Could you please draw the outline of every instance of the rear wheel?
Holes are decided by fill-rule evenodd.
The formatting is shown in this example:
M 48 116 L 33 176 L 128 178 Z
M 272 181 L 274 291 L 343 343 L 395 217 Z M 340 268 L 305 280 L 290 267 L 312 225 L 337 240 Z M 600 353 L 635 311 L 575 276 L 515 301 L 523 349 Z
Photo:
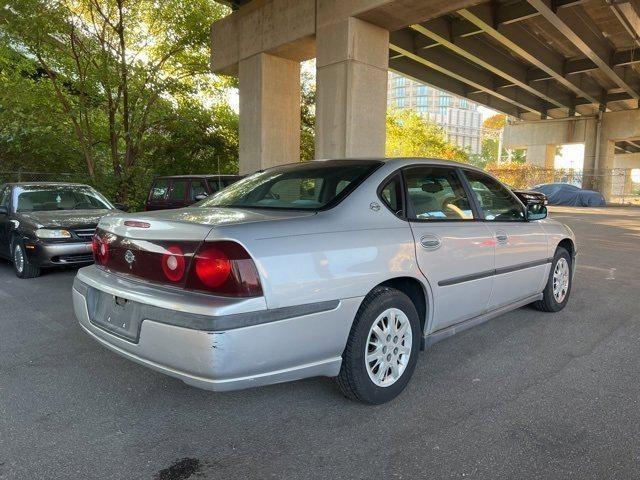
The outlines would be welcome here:
M 380 404 L 391 400 L 401 393 L 409 382 L 415 368 L 419 350 L 421 330 L 418 315 L 414 304 L 403 292 L 387 287 L 378 287 L 365 298 L 356 315 L 344 353 L 341 370 L 337 380 L 342 393 L 349 398 L 372 404 Z
M 41 272 L 39 267 L 31 262 L 26 255 L 23 242 L 17 238 L 13 243 L 12 259 L 15 273 L 20 278 L 33 278 L 39 276 Z
M 533 303 L 533 306 L 539 310 L 549 312 L 556 312 L 562 310 L 566 305 L 569 299 L 572 283 L 572 260 L 568 251 L 562 247 L 558 247 L 553 259 L 546 287 L 543 293 L 543 299 Z

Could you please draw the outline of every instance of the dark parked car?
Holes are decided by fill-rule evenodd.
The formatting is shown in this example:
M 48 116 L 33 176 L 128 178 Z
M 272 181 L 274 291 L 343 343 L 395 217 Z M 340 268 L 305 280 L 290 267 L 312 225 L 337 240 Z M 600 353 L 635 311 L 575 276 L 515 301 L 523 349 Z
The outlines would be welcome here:
M 145 207 L 146 210 L 156 210 L 180 208 L 188 206 L 211 195 L 243 178 L 241 175 L 180 175 L 176 176 L 165 176 L 155 178 L 150 190 Z
M 550 205 L 574 206 L 591 207 L 606 206 L 606 202 L 603 195 L 599 192 L 590 190 L 583 189 L 571 184 L 559 183 L 536 185 L 533 189 L 546 195 Z
M 119 210 L 92 187 L 86 185 L 65 183 L 9 183 L 0 186 L 0 256 L 10 259 L 13 263 L 16 275 L 21 278 L 29 278 L 39 276 L 42 267 L 49 267 L 73 264 L 86 264 L 92 262 L 92 238 L 100 217 Z
M 528 190 L 511 188 L 512 191 L 525 205 L 534 203 L 547 206 L 548 200 L 544 193 L 532 190 Z

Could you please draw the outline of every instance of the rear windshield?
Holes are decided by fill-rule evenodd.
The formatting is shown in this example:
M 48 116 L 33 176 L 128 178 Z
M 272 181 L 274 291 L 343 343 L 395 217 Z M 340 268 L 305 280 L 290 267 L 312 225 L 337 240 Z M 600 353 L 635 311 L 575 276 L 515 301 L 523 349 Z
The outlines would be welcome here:
M 105 198 L 92 188 L 87 186 L 70 186 L 25 186 L 17 188 L 16 212 L 23 212 L 48 211 L 71 210 L 113 209 L 111 205 Z
M 259 172 L 234 183 L 217 194 L 195 205 L 203 207 L 233 207 L 308 210 L 316 210 L 332 206 L 345 197 L 372 172 L 381 165 L 381 162 L 365 160 L 314 162 L 282 166 Z

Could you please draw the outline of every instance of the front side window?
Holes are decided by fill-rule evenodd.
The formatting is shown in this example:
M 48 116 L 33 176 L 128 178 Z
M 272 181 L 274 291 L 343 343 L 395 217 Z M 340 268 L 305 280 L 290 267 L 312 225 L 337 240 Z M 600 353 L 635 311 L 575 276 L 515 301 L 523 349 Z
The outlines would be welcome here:
M 378 161 L 356 160 L 313 162 L 277 167 L 251 175 L 229 186 L 217 194 L 196 204 L 201 207 L 217 207 L 262 208 L 308 210 L 317 210 L 338 202 L 351 192 L 360 182 L 382 164 Z
M 485 220 L 492 221 L 525 221 L 524 209 L 522 205 L 507 188 L 491 177 L 475 171 L 466 171 L 465 174 Z
M 217 177 L 211 177 L 213 178 L 208 178 L 208 183 L 212 194 L 213 194 L 225 187 L 225 186 L 221 178 Z
M 107 209 L 113 208 L 105 198 L 89 186 L 75 186 L 71 185 L 67 186 L 35 186 L 22 186 L 17 189 L 16 210 L 18 212 L 55 211 L 64 210 L 84 210 Z
M 195 200 L 198 195 L 207 195 L 207 192 L 204 180 L 195 179 L 191 180 L 190 187 L 190 199 Z
M 473 214 L 469 200 L 457 174 L 453 168 L 445 167 L 433 167 L 426 166 L 412 168 L 405 170 L 405 179 L 408 201 L 411 207 L 413 220 L 473 220 Z

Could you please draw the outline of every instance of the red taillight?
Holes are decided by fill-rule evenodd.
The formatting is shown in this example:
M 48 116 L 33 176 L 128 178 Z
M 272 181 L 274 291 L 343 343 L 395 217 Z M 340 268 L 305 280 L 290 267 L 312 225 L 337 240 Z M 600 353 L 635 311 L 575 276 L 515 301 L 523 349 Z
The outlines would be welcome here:
M 109 244 L 97 234 L 92 238 L 92 249 L 95 263 L 102 265 L 106 265 L 109 258 Z
M 239 244 L 233 241 L 217 241 L 213 242 L 139 239 L 124 237 L 99 229 L 93 238 L 92 247 L 96 265 L 113 272 L 136 277 L 161 284 L 170 284 L 175 287 L 223 296 L 238 297 L 255 297 L 263 294 L 259 276 L 255 263 L 247 251 Z
M 167 279 L 173 282 L 179 282 L 183 278 L 186 268 L 186 264 L 183 251 L 178 245 L 173 245 L 168 247 L 166 252 L 161 256 L 161 264 L 163 272 Z
M 196 290 L 204 291 L 221 295 L 239 297 L 253 297 L 262 295 L 262 290 L 256 266 L 249 254 L 241 245 L 231 241 L 217 241 L 203 244 L 195 255 L 189 277 L 186 283 L 186 288 Z
M 209 246 L 198 252 L 195 259 L 195 269 L 198 279 L 206 286 L 212 288 L 217 288 L 224 284 L 228 279 L 231 272 L 231 262 L 225 253 L 217 248 Z

